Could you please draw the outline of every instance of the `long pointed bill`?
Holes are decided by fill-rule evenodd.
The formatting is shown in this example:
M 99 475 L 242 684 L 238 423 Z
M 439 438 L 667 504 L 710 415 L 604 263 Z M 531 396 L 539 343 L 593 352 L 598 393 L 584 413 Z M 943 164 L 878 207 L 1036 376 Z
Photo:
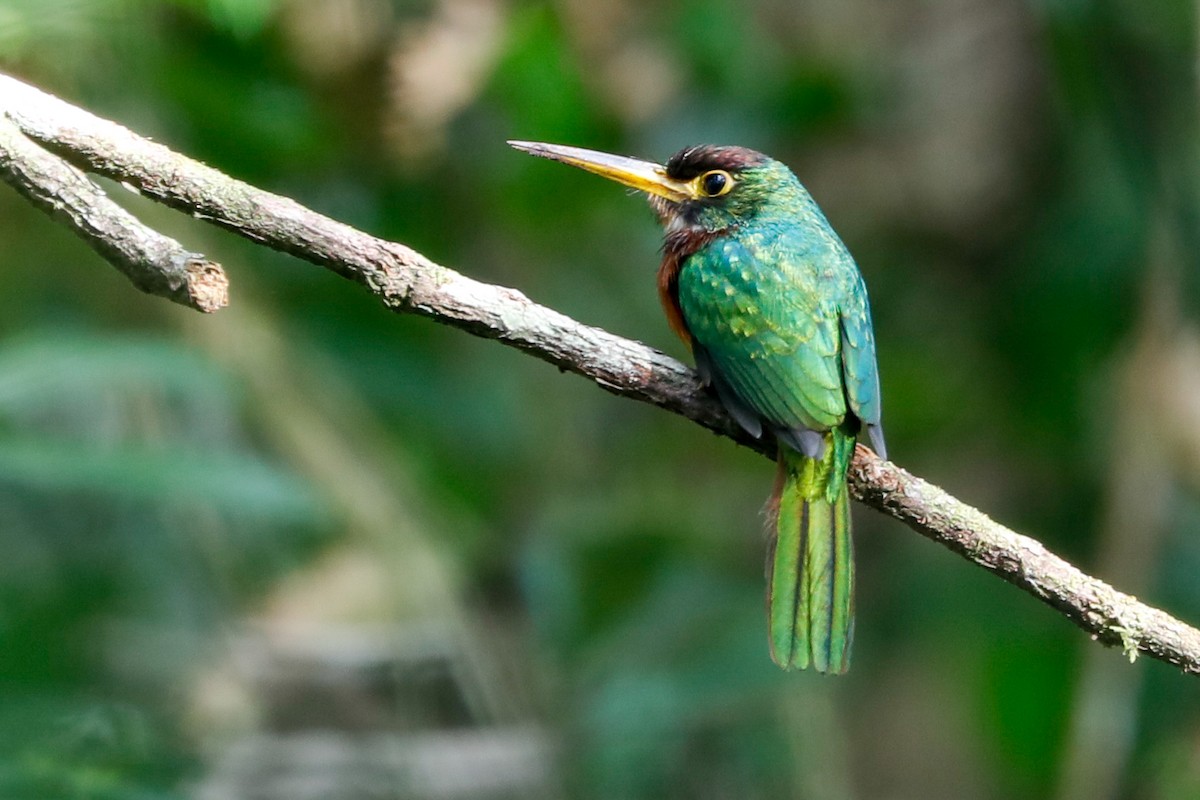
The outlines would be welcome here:
M 695 198 L 695 191 L 690 184 L 669 177 L 662 166 L 652 162 L 575 147 L 523 141 L 508 141 L 512 147 L 532 155 L 557 161 L 581 168 L 633 188 L 677 202 Z

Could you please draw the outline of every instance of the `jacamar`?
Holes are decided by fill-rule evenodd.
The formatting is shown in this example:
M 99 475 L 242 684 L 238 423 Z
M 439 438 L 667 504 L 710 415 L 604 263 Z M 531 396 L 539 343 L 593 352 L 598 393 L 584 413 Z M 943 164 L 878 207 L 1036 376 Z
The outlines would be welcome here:
M 866 287 L 854 260 L 806 189 L 783 163 L 743 147 L 701 145 L 680 150 L 665 165 L 568 146 L 513 141 L 509 144 L 524 152 L 576 166 L 647 193 L 666 234 L 657 278 L 659 294 L 671 327 L 691 348 L 698 372 L 736 422 L 754 437 L 772 436 L 777 444 L 778 476 L 767 513 L 770 520 L 767 605 L 770 649 L 773 660 L 785 669 L 812 667 L 821 672 L 842 673 L 847 669 L 853 629 L 854 583 L 847 474 L 856 438 L 864 424 L 875 451 L 885 457 L 875 345 Z

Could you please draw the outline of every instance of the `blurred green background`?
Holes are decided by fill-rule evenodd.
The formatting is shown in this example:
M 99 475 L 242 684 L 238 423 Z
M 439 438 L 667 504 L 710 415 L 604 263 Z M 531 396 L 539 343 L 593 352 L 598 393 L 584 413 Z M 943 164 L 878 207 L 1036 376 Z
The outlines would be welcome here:
M 1200 698 L 1193 678 L 1098 647 L 1053 611 L 880 515 L 856 508 L 859 581 L 856 661 L 844 680 L 777 672 L 766 655 L 760 510 L 773 478 L 770 463 L 675 417 L 616 398 L 521 354 L 421 319 L 391 315 L 361 289 L 317 268 L 254 246 L 105 184 L 144 220 L 227 266 L 234 305 L 208 318 L 138 293 L 90 250 L 7 189 L 0 189 L 0 796 L 38 798 L 996 798 L 1200 798 Z M 1116 585 L 1187 619 L 1200 620 L 1200 335 L 1194 324 L 1199 274 L 1196 6 L 1177 0 L 860 0 L 641 2 L 634 0 L 279 0 L 0 0 L 0 67 L 241 178 L 574 316 L 686 357 L 661 317 L 653 284 L 659 233 L 644 203 L 599 179 L 511 152 L 505 138 L 542 139 L 660 159 L 693 142 L 743 143 L 790 163 L 861 262 L 873 298 L 890 452 L 902 464 Z

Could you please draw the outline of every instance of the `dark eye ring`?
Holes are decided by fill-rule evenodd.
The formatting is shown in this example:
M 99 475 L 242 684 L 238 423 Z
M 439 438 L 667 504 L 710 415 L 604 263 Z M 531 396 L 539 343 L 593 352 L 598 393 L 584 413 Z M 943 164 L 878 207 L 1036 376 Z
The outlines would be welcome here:
M 732 176 L 727 172 L 723 170 L 711 170 L 700 177 L 699 184 L 703 194 L 709 197 L 718 197 L 728 192 L 732 188 L 733 182 Z

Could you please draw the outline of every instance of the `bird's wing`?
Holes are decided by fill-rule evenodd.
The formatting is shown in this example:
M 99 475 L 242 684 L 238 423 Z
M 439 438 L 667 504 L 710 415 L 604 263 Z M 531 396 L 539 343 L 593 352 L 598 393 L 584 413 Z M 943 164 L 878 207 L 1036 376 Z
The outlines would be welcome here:
M 849 408 L 866 426 L 874 449 L 886 459 L 886 454 L 881 425 L 881 400 L 874 337 L 867 293 L 861 275 L 856 275 L 855 289 L 843 296 L 840 308 L 841 354 L 843 376 Z
M 840 349 L 841 331 L 836 296 L 820 285 L 827 276 L 817 269 L 813 252 L 789 243 L 788 237 L 725 237 L 692 255 L 681 270 L 678 284 L 680 304 L 689 330 L 722 382 L 771 427 L 781 432 L 826 431 L 840 424 L 847 413 Z
M 850 408 L 864 423 L 873 424 L 879 423 L 881 415 L 880 393 L 874 339 L 866 290 L 860 277 L 857 282 L 859 290 L 848 293 L 843 299 L 839 309 L 840 315 L 842 367 Z

